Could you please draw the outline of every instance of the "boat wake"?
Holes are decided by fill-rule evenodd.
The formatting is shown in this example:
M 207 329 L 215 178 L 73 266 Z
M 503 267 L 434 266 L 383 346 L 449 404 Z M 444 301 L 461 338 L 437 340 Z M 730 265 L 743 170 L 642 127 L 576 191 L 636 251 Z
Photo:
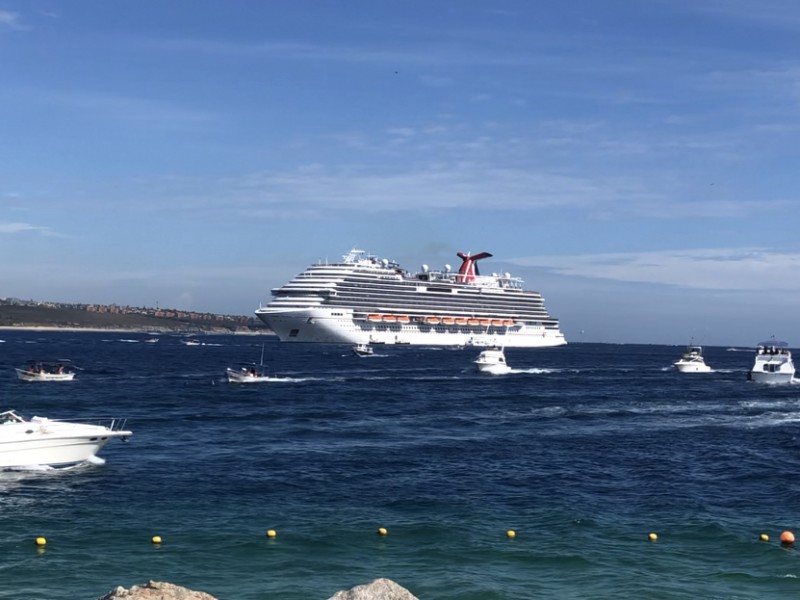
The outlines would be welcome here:
M 40 464 L 36 464 L 20 466 L 6 467 L 2 469 L 2 472 L 9 473 L 44 473 L 67 472 L 82 469 L 92 465 L 97 466 L 101 466 L 106 464 L 106 459 L 94 455 L 82 462 L 74 464 L 62 466 L 55 466 Z
M 279 383 L 300 383 L 312 381 L 331 381 L 325 378 L 313 377 L 308 377 L 270 376 L 269 378 L 261 380 L 257 382 L 242 386 L 242 387 L 246 389 L 254 387 L 257 387 L 262 384 Z M 227 378 L 222 378 L 215 381 L 222 383 L 227 383 Z M 337 379 L 341 381 L 341 378 Z
M 12 467 L 8 467 L 4 468 L 4 471 L 11 472 L 35 472 L 54 471 L 56 468 L 48 465 L 41 465 L 33 464 L 35 465 L 18 466 Z

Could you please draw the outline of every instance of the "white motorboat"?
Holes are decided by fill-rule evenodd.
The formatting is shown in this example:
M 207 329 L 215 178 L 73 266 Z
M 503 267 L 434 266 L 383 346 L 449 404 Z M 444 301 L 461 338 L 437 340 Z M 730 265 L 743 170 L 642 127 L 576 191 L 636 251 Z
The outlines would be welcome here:
M 353 347 L 353 353 L 357 356 L 370 356 L 374 354 L 374 349 L 367 344 L 358 344 Z
M 229 383 L 257 383 L 264 382 L 275 379 L 275 377 L 267 375 L 262 369 L 253 366 L 244 366 L 238 369 L 228 368 L 226 370 L 227 379 Z
M 264 351 L 264 346 L 262 345 L 261 361 L 259 365 L 252 363 L 245 363 L 239 369 L 231 368 L 227 368 L 226 371 L 227 378 L 229 383 L 255 383 L 266 382 L 275 378 L 268 375 L 265 370 L 263 363 Z
M 485 374 L 500 375 L 509 373 L 511 369 L 506 362 L 504 352 L 502 348 L 493 347 L 482 351 L 474 362 L 478 371 Z
M 767 383 L 790 383 L 794 377 L 795 369 L 787 342 L 772 340 L 758 343 L 754 364 L 748 375 L 748 379 L 756 382 Z
M 63 466 L 77 464 L 92 458 L 112 439 L 117 438 L 125 439 L 132 435 L 131 431 L 124 429 L 126 420 L 104 419 L 103 423 L 93 424 L 51 419 L 35 416 L 28 420 L 11 409 L 0 413 L 0 468 L 39 466 Z
M 59 362 L 31 362 L 26 368 L 15 368 L 18 379 L 31 382 L 42 381 L 70 381 L 74 379 L 75 373 L 73 369 L 68 365 L 69 361 L 64 360 Z
M 705 363 L 701 346 L 690 345 L 680 359 L 673 364 L 679 372 L 686 373 L 706 373 L 712 371 L 711 367 Z

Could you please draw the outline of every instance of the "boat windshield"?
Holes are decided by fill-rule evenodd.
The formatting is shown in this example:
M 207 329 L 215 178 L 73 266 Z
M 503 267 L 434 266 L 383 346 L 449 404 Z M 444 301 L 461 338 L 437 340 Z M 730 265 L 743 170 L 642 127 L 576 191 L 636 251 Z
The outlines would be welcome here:
M 13 411 L 6 411 L 1 413 L 0 414 L 0 425 L 24 422 L 24 419 L 23 419 Z

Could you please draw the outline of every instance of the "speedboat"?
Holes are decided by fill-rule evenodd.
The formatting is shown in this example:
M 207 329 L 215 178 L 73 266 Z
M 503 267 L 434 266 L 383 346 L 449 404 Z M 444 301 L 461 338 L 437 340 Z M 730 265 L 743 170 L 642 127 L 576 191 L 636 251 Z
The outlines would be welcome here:
M 261 363 L 258 366 L 253 363 L 245 363 L 239 369 L 229 368 L 226 369 L 227 378 L 229 383 L 258 383 L 268 381 L 275 378 L 268 375 L 265 370 L 263 363 L 264 351 L 264 347 L 262 343 Z
M 51 419 L 35 416 L 28 420 L 13 410 L 8 410 L 0 413 L 0 468 L 38 466 L 63 466 L 81 463 L 95 456 L 111 439 L 118 438 L 125 440 L 133 433 L 125 429 L 125 420 L 103 419 L 104 423 L 93 424 Z
M 790 383 L 794 377 L 795 369 L 787 342 L 773 340 L 762 342 L 757 345 L 754 365 L 748 374 L 748 379 L 756 382 L 769 383 Z
M 367 344 L 358 344 L 353 347 L 353 353 L 358 356 L 369 356 L 373 355 L 374 351 L 372 347 Z
M 706 364 L 703 357 L 701 346 L 694 346 L 690 345 L 680 359 L 673 364 L 679 372 L 688 373 L 704 373 L 712 371 L 711 367 Z
M 74 379 L 75 373 L 69 366 L 64 364 L 70 362 L 65 360 L 58 362 L 32 362 L 25 368 L 15 368 L 18 379 L 31 382 L 38 381 L 70 381 Z
M 482 351 L 474 362 L 479 373 L 499 375 L 510 373 L 511 369 L 506 362 L 503 349 L 494 347 Z

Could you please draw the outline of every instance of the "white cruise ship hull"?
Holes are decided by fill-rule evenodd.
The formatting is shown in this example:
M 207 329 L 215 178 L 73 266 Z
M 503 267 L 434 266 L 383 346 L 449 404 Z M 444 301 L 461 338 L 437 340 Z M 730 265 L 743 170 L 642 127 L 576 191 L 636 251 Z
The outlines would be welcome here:
M 319 307 L 306 309 L 279 310 L 267 307 L 256 310 L 256 315 L 284 342 L 367 344 L 454 346 L 484 346 L 499 345 L 507 347 L 550 347 L 567 344 L 564 336 L 559 330 L 527 324 L 499 325 L 444 323 L 431 324 L 423 317 L 409 318 L 409 322 L 374 322 L 365 317 L 356 316 L 351 309 Z

